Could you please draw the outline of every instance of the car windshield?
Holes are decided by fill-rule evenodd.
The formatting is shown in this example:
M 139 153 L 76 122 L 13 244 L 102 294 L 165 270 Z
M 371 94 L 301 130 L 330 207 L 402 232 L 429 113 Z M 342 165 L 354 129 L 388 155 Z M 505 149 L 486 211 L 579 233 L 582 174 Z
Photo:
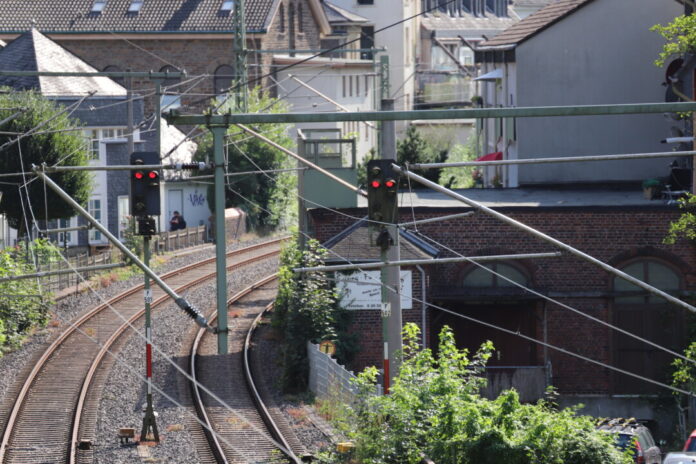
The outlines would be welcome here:
M 622 433 L 617 435 L 616 440 L 616 447 L 622 451 L 631 450 L 635 454 L 637 450 L 635 444 L 635 435 L 625 434 Z
M 692 452 L 696 451 L 696 437 L 691 437 L 687 445 L 687 448 L 684 450 L 688 452 Z

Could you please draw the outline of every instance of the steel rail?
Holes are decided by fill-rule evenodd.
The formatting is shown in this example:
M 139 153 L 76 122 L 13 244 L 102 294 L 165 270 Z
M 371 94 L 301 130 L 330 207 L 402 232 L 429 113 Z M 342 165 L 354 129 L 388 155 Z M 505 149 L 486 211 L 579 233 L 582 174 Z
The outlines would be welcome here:
M 103 345 L 93 362 L 83 384 L 77 404 L 75 418 L 73 422 L 73 426 L 72 437 L 70 445 L 69 464 L 76 464 L 77 459 L 77 448 L 79 441 L 79 432 L 81 424 L 81 418 L 85 402 L 90 389 L 92 381 L 103 359 L 109 351 L 111 347 L 126 330 L 144 315 L 145 310 L 143 309 L 135 314 L 120 326 Z M 278 254 L 278 251 L 273 251 L 260 255 L 249 258 L 244 261 L 230 264 L 227 268 L 228 272 L 235 268 L 242 267 Z M 215 277 L 216 272 L 211 272 L 195 279 L 177 288 L 178 291 L 185 291 Z M 155 300 L 151 305 L 152 309 L 165 303 L 171 298 L 166 294 Z M 270 246 L 278 241 L 274 241 L 250 247 L 243 252 L 253 251 L 263 246 Z M 206 260 L 208 265 L 211 262 Z M 176 271 L 176 273 L 181 273 L 181 271 Z
M 280 450 L 297 464 L 301 463 L 300 459 L 296 456 L 268 410 L 255 385 L 248 358 L 248 349 L 253 331 L 261 317 L 273 305 L 272 303 L 257 315 L 246 335 L 243 353 L 244 374 L 248 389 L 260 415 L 262 420 L 273 438 L 285 448 Z M 195 399 L 194 403 L 200 419 L 206 424 L 205 434 L 208 439 L 211 450 L 220 464 L 229 464 L 224 449 L 214 433 L 210 432 L 214 427 L 207 412 L 198 387 L 196 368 L 196 358 L 200 344 L 207 331 L 199 329 L 192 345 L 190 360 L 190 374 L 196 381 L 191 383 Z M 277 279 L 277 272 L 258 281 L 237 293 L 226 302 L 228 306 L 251 293 L 260 287 L 272 281 Z M 211 321 L 216 318 L 216 314 L 210 314 Z
M 0 444 L 0 463 L 4 462 L 10 439 L 20 411 L 31 387 L 48 360 L 58 349 L 62 343 L 80 327 L 106 309 L 109 305 L 132 295 L 143 289 L 144 285 L 140 284 L 122 292 L 105 303 L 97 306 L 92 310 L 82 315 L 65 331 L 58 336 L 50 346 L 46 349 L 24 381 L 23 385 L 15 400 L 15 403 L 9 416 Z M 209 264 L 216 258 L 209 258 L 202 261 L 188 265 L 165 274 L 161 278 L 169 278 L 186 271 Z M 254 250 L 260 247 L 286 240 L 286 236 L 271 241 L 228 252 L 228 257 Z

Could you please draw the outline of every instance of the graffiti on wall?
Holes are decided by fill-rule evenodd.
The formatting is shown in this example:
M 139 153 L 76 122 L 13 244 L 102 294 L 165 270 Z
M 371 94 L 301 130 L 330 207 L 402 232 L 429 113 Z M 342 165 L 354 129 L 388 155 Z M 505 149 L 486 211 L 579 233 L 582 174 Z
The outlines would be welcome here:
M 189 200 L 192 206 L 201 206 L 205 204 L 205 196 L 196 189 L 194 192 L 189 194 Z

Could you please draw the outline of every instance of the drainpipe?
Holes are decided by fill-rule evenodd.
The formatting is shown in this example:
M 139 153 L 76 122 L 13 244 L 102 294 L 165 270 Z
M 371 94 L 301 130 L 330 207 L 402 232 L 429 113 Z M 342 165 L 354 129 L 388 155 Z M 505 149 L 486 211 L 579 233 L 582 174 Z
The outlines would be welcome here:
M 427 310 L 426 293 L 425 272 L 423 266 L 417 265 L 416 267 L 420 273 L 421 279 L 421 299 L 422 303 L 421 316 L 421 321 L 422 349 L 426 349 L 426 322 Z

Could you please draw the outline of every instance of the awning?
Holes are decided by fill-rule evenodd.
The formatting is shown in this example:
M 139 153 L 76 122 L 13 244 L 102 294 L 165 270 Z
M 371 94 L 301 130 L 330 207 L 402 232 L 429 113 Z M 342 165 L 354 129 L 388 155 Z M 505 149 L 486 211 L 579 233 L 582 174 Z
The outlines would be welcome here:
M 503 78 L 503 71 L 500 67 L 483 75 L 475 78 L 472 80 L 477 81 L 492 81 Z
M 503 156 L 503 152 L 494 152 L 482 156 L 476 159 L 476 161 L 495 161 L 502 160 Z

